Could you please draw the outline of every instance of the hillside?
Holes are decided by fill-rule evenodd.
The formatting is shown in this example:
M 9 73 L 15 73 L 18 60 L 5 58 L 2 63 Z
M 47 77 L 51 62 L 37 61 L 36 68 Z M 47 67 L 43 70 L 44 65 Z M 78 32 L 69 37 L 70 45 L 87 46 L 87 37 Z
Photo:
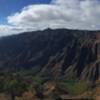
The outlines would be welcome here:
M 15 35 L 3 37 L 0 38 L 0 100 L 2 99 L 11 100 L 44 100 L 65 100 L 73 99 L 71 100 L 78 99 L 95 100 L 99 100 L 100 96 L 100 92 L 99 94 L 100 88 L 100 32 L 98 31 L 86 31 L 78 30 L 56 29 L 55 30 L 49 29 L 45 29 L 47 30 L 40 31 L 28 32 L 22 33 L 18 35 Z
M 62 76 L 70 78 L 86 79 L 94 81 L 100 78 L 100 72 L 99 61 L 100 63 L 99 54 L 99 31 L 82 31 L 76 30 L 58 29 L 54 30 L 48 29 L 43 31 L 29 32 L 23 33 L 19 35 L 15 35 L 1 38 L 0 41 L 0 71 L 7 71 L 7 72 L 24 70 L 26 69 L 28 70 L 33 69 L 33 71 L 38 72 L 45 76 L 58 78 L 58 77 Z
M 74 79 L 72 78 L 78 79 L 82 79 L 94 81 L 99 79 L 100 77 L 100 57 L 99 59 L 100 53 L 99 49 L 100 47 L 100 35 L 99 31 L 81 31 L 77 30 L 57 29 L 55 30 L 47 29 L 43 31 L 30 32 L 22 33 L 22 34 L 5 37 L 2 37 L 0 40 L 0 72 L 16 72 L 22 70 L 30 70 L 30 69 L 37 73 L 41 73 L 41 75 L 56 78 L 54 79 L 59 78 L 63 76 L 69 78 Z

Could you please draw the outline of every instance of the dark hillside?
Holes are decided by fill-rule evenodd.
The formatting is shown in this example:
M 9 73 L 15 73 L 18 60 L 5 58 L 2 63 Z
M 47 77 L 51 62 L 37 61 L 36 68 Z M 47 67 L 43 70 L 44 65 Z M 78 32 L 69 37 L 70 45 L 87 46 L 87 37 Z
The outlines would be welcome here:
M 76 30 L 58 29 L 54 30 L 50 29 L 47 29 L 43 31 L 29 32 L 24 33 L 17 35 L 10 36 L 8 37 L 4 37 L 0 39 L 0 71 L 3 72 L 13 72 L 23 70 L 33 70 L 33 72 L 37 72 L 44 76 L 52 77 L 56 79 L 62 77 L 72 78 L 79 79 L 91 80 L 94 81 L 99 79 L 100 77 L 100 60 L 99 56 L 100 54 L 99 50 L 100 46 L 100 32 L 98 31 L 82 31 Z

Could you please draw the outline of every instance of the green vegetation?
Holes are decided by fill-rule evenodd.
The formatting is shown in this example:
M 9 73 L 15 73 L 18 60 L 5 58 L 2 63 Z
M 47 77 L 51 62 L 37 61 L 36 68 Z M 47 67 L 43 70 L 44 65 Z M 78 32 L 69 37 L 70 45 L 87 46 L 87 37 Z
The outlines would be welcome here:
M 23 93 L 29 91 L 30 91 L 34 94 L 32 95 L 36 95 L 41 89 L 42 84 L 43 80 L 40 76 L 32 73 L 27 72 L 29 73 L 23 73 L 25 72 L 21 73 L 17 72 L 19 73 L 14 73 L 10 74 L 8 72 L 7 75 L 3 74 L 4 75 L 0 75 L 0 93 L 4 93 L 8 95 L 10 95 L 11 99 L 11 100 L 15 100 L 15 97 L 18 96 L 18 97 L 22 96 Z
M 28 87 L 27 83 L 26 83 L 22 80 L 17 79 L 17 78 L 12 75 L 7 75 L 6 77 L 4 76 L 3 75 L 0 79 L 0 92 L 3 93 L 1 92 L 5 93 L 4 92 L 7 94 L 11 95 L 12 100 L 15 100 L 15 97 L 18 96 L 23 95 L 21 94 L 25 91 L 27 91 L 27 87 Z
M 20 72 L 11 74 L 4 75 L 0 75 L 0 93 L 4 93 L 5 94 L 10 95 L 11 99 L 12 100 L 16 100 L 15 98 L 16 96 L 20 98 L 24 98 L 22 97 L 24 93 L 30 91 L 29 93 L 31 92 L 33 96 L 43 99 L 44 97 L 43 92 L 44 92 L 43 88 L 44 84 L 48 79 L 45 79 L 39 75 L 31 73 L 29 73 L 29 72 L 25 74 L 23 71 L 23 73 L 19 73 Z M 57 81 L 53 80 L 53 82 L 55 82 L 57 86 L 56 85 L 56 89 L 55 91 L 51 91 L 52 96 L 55 97 L 55 94 L 57 98 L 58 97 L 60 96 L 59 93 L 66 93 L 66 95 L 75 96 L 82 94 L 90 90 L 91 89 L 91 85 L 87 82 L 83 81 L 71 80 L 59 80 Z
M 68 93 L 71 95 L 79 95 L 85 92 L 90 90 L 91 88 L 90 84 L 88 82 L 82 81 L 78 81 L 72 80 L 70 81 L 64 81 L 57 83 L 59 84 L 59 88 Z

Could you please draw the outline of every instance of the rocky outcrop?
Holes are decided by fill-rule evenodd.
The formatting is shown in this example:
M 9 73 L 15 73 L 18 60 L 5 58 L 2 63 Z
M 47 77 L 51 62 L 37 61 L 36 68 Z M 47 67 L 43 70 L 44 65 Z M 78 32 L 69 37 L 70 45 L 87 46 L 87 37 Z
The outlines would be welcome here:
M 43 31 L 29 32 L 27 32 L 22 34 L 6 37 L 1 38 L 0 41 L 0 72 L 14 72 L 22 70 L 30 70 L 30 68 L 33 72 L 34 73 L 38 73 L 45 77 L 57 79 L 64 77 L 71 79 L 77 79 L 94 81 L 98 80 L 100 77 L 100 32 L 98 31 L 81 31 L 77 30 L 57 29 L 55 30 L 47 29 Z
M 68 79 L 77 79 L 91 81 L 93 82 L 99 79 L 100 77 L 100 60 L 99 56 L 100 54 L 99 50 L 100 42 L 99 43 L 100 39 L 100 38 L 96 38 L 98 37 L 98 34 L 96 34 L 92 37 L 91 38 L 91 33 L 89 38 L 88 36 L 84 38 L 82 38 L 80 37 L 76 39 L 76 40 L 72 42 L 72 45 L 68 45 L 70 46 L 64 48 L 64 49 L 61 53 L 57 53 L 56 56 L 54 56 L 51 58 L 50 59 L 46 66 L 45 65 L 42 71 L 42 73 L 44 76 L 48 76 L 52 77 L 51 76 L 56 79 L 61 77 L 63 76 L 67 78 Z M 81 42 L 80 38 L 84 40 Z

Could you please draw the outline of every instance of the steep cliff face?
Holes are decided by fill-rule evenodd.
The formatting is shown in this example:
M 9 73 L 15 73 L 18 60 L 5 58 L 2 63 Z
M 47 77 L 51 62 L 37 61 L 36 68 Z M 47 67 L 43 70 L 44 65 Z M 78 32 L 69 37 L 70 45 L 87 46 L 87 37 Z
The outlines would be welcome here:
M 56 53 L 56 55 L 50 58 L 49 62 L 47 64 L 42 70 L 42 73 L 45 77 L 45 75 L 51 77 L 55 78 L 55 79 L 59 78 L 63 76 L 64 78 L 71 79 L 76 79 L 87 80 L 94 81 L 99 80 L 100 76 L 100 56 L 99 58 L 100 52 L 100 42 L 99 33 L 95 34 L 90 34 L 90 33 L 85 36 L 76 38 L 75 37 L 75 41 L 74 39 L 71 44 L 66 46 L 65 47 L 62 52 L 58 53 Z M 91 36 L 88 36 L 89 35 Z
M 63 77 L 73 79 L 79 79 L 95 81 L 99 79 L 100 77 L 100 33 L 95 31 L 80 31 L 76 30 L 58 29 L 54 30 L 48 29 L 43 31 L 29 32 L 18 35 L 11 36 L 2 38 L 0 40 L 0 71 L 3 72 L 7 71 L 7 72 L 23 70 L 33 70 L 33 72 L 35 72 L 39 73 L 44 76 L 57 79 L 57 78 L 61 78 Z

